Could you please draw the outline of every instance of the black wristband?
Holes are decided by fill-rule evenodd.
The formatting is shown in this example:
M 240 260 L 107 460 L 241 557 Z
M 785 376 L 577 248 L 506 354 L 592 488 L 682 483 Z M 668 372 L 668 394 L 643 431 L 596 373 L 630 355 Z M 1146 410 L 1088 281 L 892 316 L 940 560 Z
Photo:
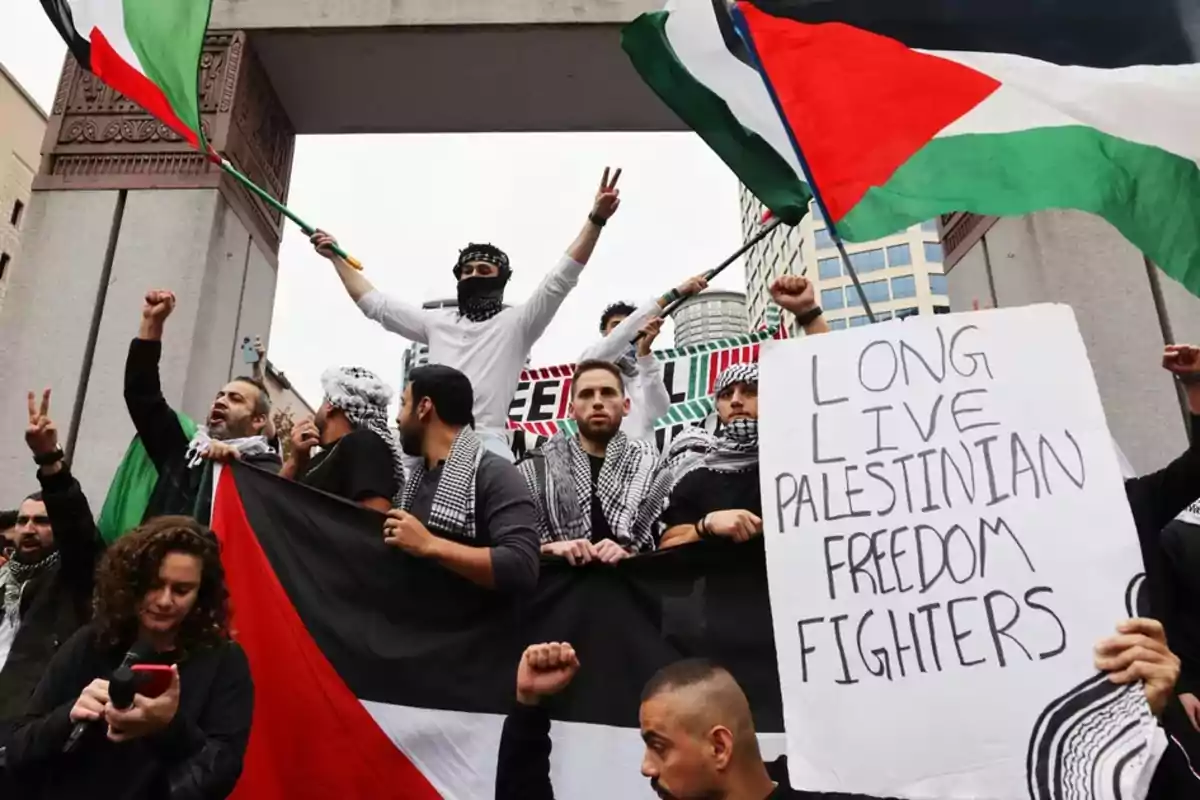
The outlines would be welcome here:
M 712 538 L 712 534 L 708 529 L 705 523 L 708 515 L 705 515 L 697 522 L 696 527 L 698 538 L 703 540 Z
M 65 458 L 65 454 L 61 447 L 57 447 L 54 451 L 44 454 L 36 454 L 33 459 L 36 465 L 41 466 L 48 466 L 57 463 Z
M 824 313 L 820 306 L 815 306 L 802 314 L 797 315 L 797 321 L 801 327 L 807 326 L 813 322 Z
M 669 305 L 682 297 L 681 292 L 676 288 L 675 288 L 662 295 L 660 299 L 664 304 L 664 306 Z
M 606 226 L 607 220 L 599 216 L 594 213 L 590 213 L 588 217 L 589 222 L 596 226 L 602 228 Z

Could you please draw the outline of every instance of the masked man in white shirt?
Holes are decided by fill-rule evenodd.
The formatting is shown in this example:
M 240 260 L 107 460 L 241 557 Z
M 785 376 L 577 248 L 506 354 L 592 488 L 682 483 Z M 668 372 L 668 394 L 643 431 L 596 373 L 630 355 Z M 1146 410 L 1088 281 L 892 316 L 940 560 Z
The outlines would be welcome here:
M 507 434 L 507 412 L 531 348 L 545 331 L 590 258 L 604 226 L 620 206 L 618 183 L 621 171 L 606 170 L 585 225 L 558 265 L 544 279 L 525 304 L 514 306 L 503 305 L 503 292 L 512 272 L 507 254 L 490 244 L 469 244 L 461 253 L 453 271 L 458 283 L 458 309 L 421 309 L 377 291 L 366 277 L 333 252 L 334 238 L 318 230 L 311 239 L 318 253 L 332 261 L 344 286 L 363 314 L 392 332 L 429 346 L 429 362 L 456 368 L 469 378 L 474 391 L 474 414 L 477 434 L 486 449 L 513 461 Z

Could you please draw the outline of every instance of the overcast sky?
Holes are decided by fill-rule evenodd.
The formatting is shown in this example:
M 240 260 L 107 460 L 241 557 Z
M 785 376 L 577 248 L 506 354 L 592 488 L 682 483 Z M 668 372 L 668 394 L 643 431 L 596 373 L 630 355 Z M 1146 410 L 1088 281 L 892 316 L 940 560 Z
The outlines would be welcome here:
M 297 142 L 289 204 L 304 220 L 335 233 L 379 288 L 415 303 L 455 295 L 451 270 L 459 249 L 470 241 L 489 241 L 509 252 L 515 270 L 506 300 L 520 302 L 555 263 L 582 226 L 605 165 L 623 166 L 621 210 L 608 227 L 579 285 L 533 352 L 535 366 L 571 362 L 596 334 L 599 314 L 614 299 L 645 300 L 720 262 L 739 245 L 737 183 L 731 172 L 692 134 L 523 134 L 301 137 Z M 310 251 L 304 236 L 289 223 L 282 246 L 269 358 L 292 379 L 311 404 L 320 401 L 319 374 L 328 365 L 355 363 L 376 370 L 395 386 L 407 342 L 364 320 L 344 293 L 330 266 Z M 45 108 L 50 107 L 65 48 L 38 4 L 29 0 L 0 1 L 0 61 Z M 743 269 L 736 263 L 716 282 L 720 287 L 744 289 Z M 669 325 L 658 346 L 670 343 Z

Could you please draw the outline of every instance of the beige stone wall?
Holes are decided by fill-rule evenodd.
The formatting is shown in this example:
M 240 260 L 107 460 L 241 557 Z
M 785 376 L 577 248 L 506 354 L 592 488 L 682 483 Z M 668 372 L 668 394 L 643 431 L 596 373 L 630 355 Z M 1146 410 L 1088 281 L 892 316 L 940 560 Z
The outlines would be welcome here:
M 42 139 L 46 125 L 46 115 L 0 65 L 0 263 L 4 264 L 0 278 L 0 309 L 2 307 L 12 270 L 17 267 L 20 248 L 20 234 L 25 222 L 25 212 L 29 205 L 32 181 L 37 169 Z M 16 210 L 17 224 L 11 224 Z

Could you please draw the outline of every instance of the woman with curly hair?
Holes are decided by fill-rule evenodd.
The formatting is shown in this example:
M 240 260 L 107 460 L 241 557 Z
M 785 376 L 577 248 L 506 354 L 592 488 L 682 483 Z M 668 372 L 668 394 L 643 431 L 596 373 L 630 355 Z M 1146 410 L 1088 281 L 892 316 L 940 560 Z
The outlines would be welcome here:
M 238 780 L 251 725 L 253 685 L 244 651 L 230 639 L 228 594 L 216 540 L 208 530 L 188 517 L 162 517 L 150 521 L 109 547 L 97 571 L 93 621 L 64 644 L 50 663 L 7 749 L 7 767 L 21 797 L 141 800 L 204 800 L 227 797 Z M 171 686 L 156 698 L 137 694 L 127 710 L 116 709 L 110 702 L 108 678 L 131 649 L 141 656 L 139 663 L 172 666 Z M 79 723 L 87 723 L 84 732 L 72 743 L 72 732 Z

